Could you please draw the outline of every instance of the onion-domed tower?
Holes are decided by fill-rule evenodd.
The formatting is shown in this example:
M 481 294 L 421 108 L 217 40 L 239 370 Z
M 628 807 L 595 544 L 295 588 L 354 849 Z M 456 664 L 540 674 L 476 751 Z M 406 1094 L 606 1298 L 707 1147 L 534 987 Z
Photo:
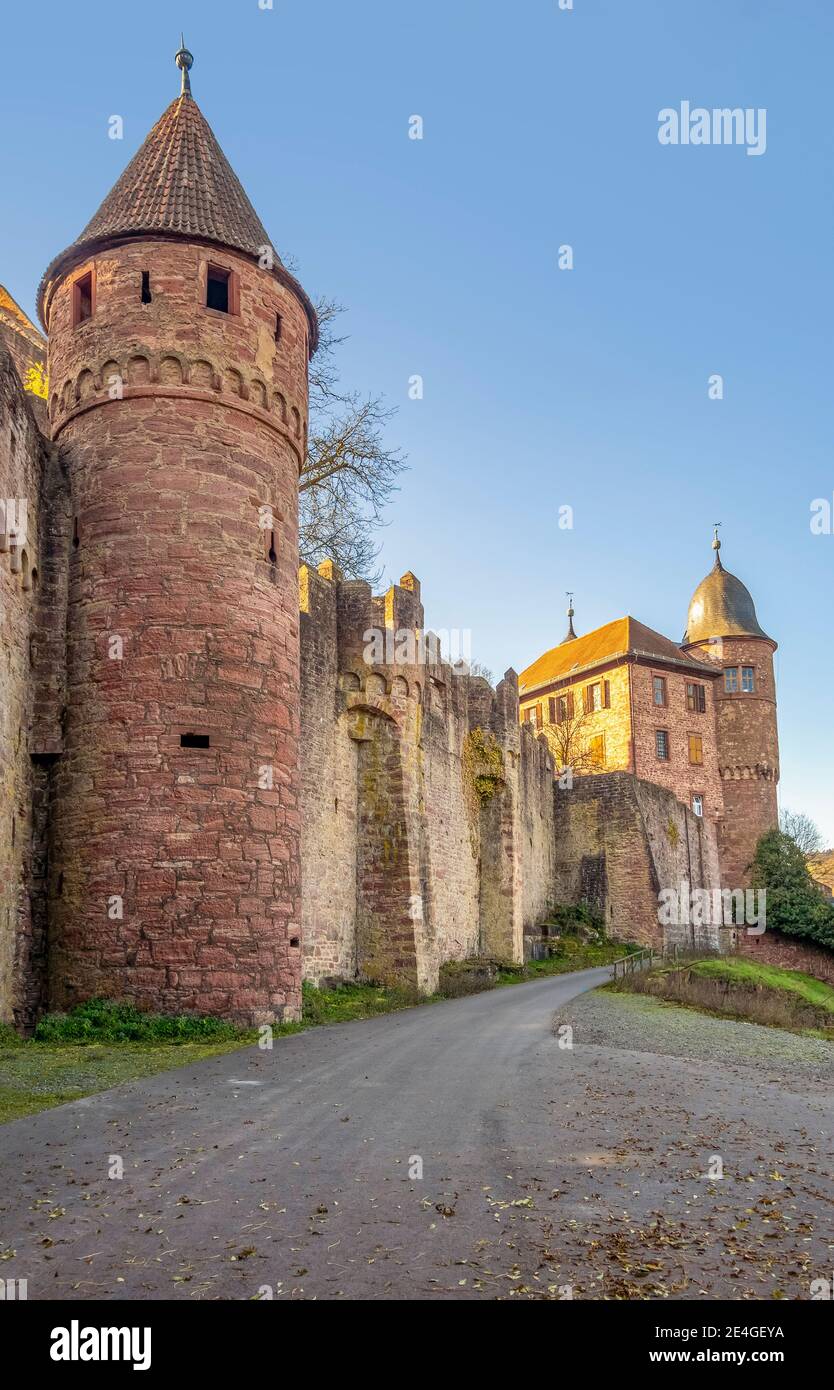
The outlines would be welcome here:
M 777 645 L 760 626 L 751 594 L 739 579 L 724 569 L 720 556 L 721 544 L 716 526 L 714 544 L 715 557 L 713 569 L 699 585 L 690 602 L 687 628 L 682 645 L 723 667 L 723 680 L 716 683 L 717 744 L 725 814 L 719 828 L 722 881 L 729 888 L 745 887 L 750 879 L 749 869 L 759 837 L 778 824 L 777 787 L 779 776 L 779 754 L 773 658 Z
M 48 332 L 51 430 L 69 473 L 72 513 L 68 614 L 68 685 L 64 749 L 56 770 L 50 867 L 50 1005 L 65 1008 L 92 995 L 115 996 L 164 1011 L 199 1010 L 248 1022 L 295 1017 L 300 1007 L 299 817 L 298 479 L 306 445 L 308 358 L 316 346 L 317 317 L 304 291 L 285 267 L 190 92 L 191 54 L 183 46 L 176 57 L 183 85 L 78 240 L 52 262 L 40 286 L 39 311 Z

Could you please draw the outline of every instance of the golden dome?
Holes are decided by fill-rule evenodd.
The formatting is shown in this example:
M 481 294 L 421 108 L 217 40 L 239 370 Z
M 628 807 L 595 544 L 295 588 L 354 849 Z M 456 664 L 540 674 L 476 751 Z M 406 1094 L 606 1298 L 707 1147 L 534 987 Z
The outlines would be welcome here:
M 715 550 L 715 562 L 712 570 L 697 587 L 689 605 L 687 629 L 683 639 L 683 645 L 701 642 L 716 638 L 746 636 L 771 640 L 759 625 L 752 596 L 744 584 L 735 576 L 724 569 L 719 556 L 720 542 L 717 537 L 712 546 Z

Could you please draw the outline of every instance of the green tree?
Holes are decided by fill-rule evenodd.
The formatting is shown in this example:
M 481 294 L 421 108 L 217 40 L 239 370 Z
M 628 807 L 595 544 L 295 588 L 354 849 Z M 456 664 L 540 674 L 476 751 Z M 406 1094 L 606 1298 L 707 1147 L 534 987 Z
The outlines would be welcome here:
M 778 930 L 786 935 L 805 939 L 834 950 L 834 903 L 826 897 L 811 877 L 803 851 L 791 836 L 778 829 L 766 833 L 758 842 L 753 863 L 753 887 L 766 890 L 766 911 L 768 928 Z

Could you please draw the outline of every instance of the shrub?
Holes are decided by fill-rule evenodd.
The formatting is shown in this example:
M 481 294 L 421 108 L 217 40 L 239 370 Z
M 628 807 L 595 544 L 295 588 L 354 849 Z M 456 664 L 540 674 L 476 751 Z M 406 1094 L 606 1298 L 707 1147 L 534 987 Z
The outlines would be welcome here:
M 781 831 L 773 830 L 766 833 L 758 842 L 752 868 L 753 887 L 767 891 L 766 907 L 768 929 L 775 929 L 786 935 L 811 941 L 829 949 L 834 949 L 834 904 L 823 896 L 810 874 L 804 854 L 793 839 Z
M 575 904 L 563 904 L 553 907 L 549 913 L 546 924 L 557 927 L 563 933 L 578 934 L 586 938 L 592 934 L 602 937 L 604 933 L 604 924 L 602 916 L 585 901 Z
M 35 1028 L 34 1041 L 54 1043 L 118 1042 L 131 1041 L 175 1044 L 198 1041 L 226 1041 L 240 1036 L 245 1031 L 226 1021 L 216 1018 L 185 1015 L 163 1015 L 141 1012 L 132 1005 L 95 997 L 66 1014 L 57 1013 L 44 1016 Z

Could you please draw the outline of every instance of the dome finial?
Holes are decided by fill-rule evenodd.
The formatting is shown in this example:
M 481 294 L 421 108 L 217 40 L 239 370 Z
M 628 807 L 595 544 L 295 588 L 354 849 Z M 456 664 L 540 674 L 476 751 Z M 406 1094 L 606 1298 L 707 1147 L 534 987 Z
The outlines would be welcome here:
M 573 623 L 574 612 L 573 601 L 574 593 L 566 590 L 566 594 L 569 604 L 567 611 L 567 615 L 569 619 L 569 625 L 568 630 L 563 642 L 575 639 L 577 635 L 574 630 Z
M 714 523 L 714 539 L 712 543 L 712 547 L 715 552 L 715 568 L 719 569 L 723 568 L 720 557 L 721 541 L 718 534 L 719 528 L 723 523 Z
M 182 73 L 181 95 L 190 95 L 191 93 L 189 70 L 193 64 L 193 56 L 185 46 L 184 41 L 184 36 L 181 32 L 181 43 L 180 48 L 175 56 L 175 63 Z

